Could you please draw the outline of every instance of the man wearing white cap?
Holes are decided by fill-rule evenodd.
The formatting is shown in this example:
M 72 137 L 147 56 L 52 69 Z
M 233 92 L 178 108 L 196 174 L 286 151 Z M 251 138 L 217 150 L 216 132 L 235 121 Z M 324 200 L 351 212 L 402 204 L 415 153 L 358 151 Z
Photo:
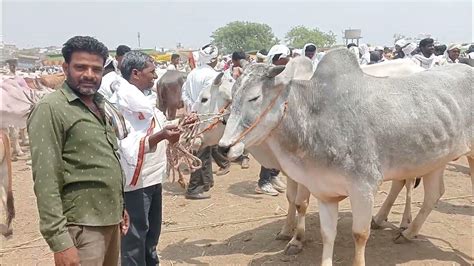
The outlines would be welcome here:
M 188 112 L 194 112 L 198 101 L 199 95 L 203 89 L 211 85 L 218 73 L 215 69 L 218 60 L 218 48 L 208 43 L 199 50 L 199 61 L 200 65 L 191 71 L 188 75 L 186 81 L 183 85 L 182 92 L 182 99 Z M 211 155 L 219 166 L 223 169 L 226 169 L 229 163 L 223 155 L 219 156 L 216 147 L 206 147 L 198 152 L 197 155 L 202 161 L 202 168 L 195 171 L 191 175 L 188 188 L 185 196 L 188 199 L 206 199 L 211 196 L 207 193 L 213 185 L 212 160 Z
M 452 44 L 448 46 L 443 56 L 442 62 L 440 64 L 444 65 L 445 64 L 455 63 L 459 63 L 459 58 L 458 60 L 460 53 L 461 45 L 457 44 Z

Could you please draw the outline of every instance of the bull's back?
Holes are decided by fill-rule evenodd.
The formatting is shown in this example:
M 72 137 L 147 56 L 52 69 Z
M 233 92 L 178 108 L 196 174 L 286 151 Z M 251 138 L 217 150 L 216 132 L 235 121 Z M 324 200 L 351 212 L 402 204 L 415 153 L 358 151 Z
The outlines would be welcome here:
M 442 69 L 416 74 L 411 77 L 403 78 L 387 79 L 380 83 L 380 89 L 388 91 L 380 92 L 368 102 L 372 105 L 377 106 L 369 116 L 367 122 L 368 130 L 372 132 L 380 158 L 388 164 L 401 165 L 423 165 L 429 161 L 446 159 L 461 155 L 469 150 L 473 142 L 473 126 L 471 114 L 473 110 L 472 95 L 472 68 L 458 67 L 450 67 Z

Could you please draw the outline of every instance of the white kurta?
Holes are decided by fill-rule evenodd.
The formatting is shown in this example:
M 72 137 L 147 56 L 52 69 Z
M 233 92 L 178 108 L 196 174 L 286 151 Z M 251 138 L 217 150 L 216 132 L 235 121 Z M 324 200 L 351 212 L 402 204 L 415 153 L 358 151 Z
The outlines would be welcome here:
M 111 100 L 124 117 L 128 132 L 127 137 L 119 141 L 120 162 L 125 175 L 125 182 L 124 191 L 127 192 L 143 188 L 162 183 L 167 174 L 167 162 L 166 151 L 168 142 L 165 140 L 158 143 L 154 150 L 149 147 L 149 136 L 162 130 L 167 123 L 166 118 L 163 113 L 155 107 L 156 95 L 152 92 L 146 95 L 133 85 L 126 81 L 120 83 L 120 87 L 116 91 Z

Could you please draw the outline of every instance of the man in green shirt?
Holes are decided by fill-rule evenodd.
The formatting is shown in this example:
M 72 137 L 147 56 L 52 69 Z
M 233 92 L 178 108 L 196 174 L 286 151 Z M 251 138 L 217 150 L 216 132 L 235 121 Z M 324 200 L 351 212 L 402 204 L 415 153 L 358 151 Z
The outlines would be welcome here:
M 35 107 L 28 121 L 28 130 L 31 144 L 32 164 L 35 191 L 40 219 L 40 231 L 53 252 L 56 265 L 117 265 L 120 246 L 120 232 L 125 234 L 128 229 L 128 218 L 123 207 L 123 176 L 119 161 L 117 138 L 113 127 L 105 116 L 104 106 L 105 100 L 97 91 L 101 83 L 104 64 L 108 55 L 108 50 L 102 43 L 91 37 L 77 36 L 66 41 L 62 50 L 65 61 L 62 66 L 67 79 L 60 89 L 44 97 Z

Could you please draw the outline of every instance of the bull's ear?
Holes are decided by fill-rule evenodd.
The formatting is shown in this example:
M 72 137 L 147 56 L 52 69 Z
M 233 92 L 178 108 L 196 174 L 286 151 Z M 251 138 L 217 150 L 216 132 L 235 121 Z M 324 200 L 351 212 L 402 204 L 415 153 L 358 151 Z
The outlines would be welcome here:
M 223 72 L 222 72 L 218 74 L 214 80 L 213 84 L 217 86 L 221 84 L 222 82 L 222 78 L 224 74 Z
M 277 66 L 274 66 L 269 69 L 266 75 L 269 78 L 273 78 L 280 74 L 285 68 L 285 66 L 280 66 L 281 65 Z

